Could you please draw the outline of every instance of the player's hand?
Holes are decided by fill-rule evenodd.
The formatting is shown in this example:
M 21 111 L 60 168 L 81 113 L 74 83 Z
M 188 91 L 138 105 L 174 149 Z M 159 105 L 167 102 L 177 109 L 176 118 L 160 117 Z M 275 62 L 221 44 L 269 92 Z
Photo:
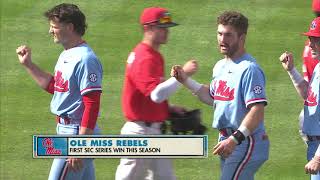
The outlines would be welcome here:
M 183 71 L 189 76 L 191 76 L 197 72 L 198 68 L 198 64 L 196 60 L 190 60 L 184 64 L 183 67 Z
M 305 172 L 311 174 L 317 174 L 320 170 L 320 156 L 314 156 L 314 158 L 305 165 Z
M 179 65 L 176 65 L 172 67 L 171 72 L 171 76 L 176 78 L 180 83 L 184 83 L 185 81 L 188 77 L 188 75 L 184 72 L 183 68 Z
M 222 141 L 221 141 L 215 146 L 214 146 L 213 150 L 213 154 L 216 155 L 217 155 L 217 154 L 226 159 L 227 158 L 231 155 L 237 145 L 230 137 L 226 139 Z
M 18 56 L 19 60 L 21 64 L 28 67 L 32 62 L 31 61 L 31 49 L 25 45 L 21 45 L 23 46 L 19 46 L 16 50 L 16 52 Z
M 281 62 L 284 69 L 288 71 L 291 71 L 293 69 L 294 65 L 293 61 L 293 57 L 292 53 L 286 51 L 286 52 L 282 54 L 279 58 L 280 62 Z
M 76 158 L 69 158 L 65 161 L 67 161 L 68 165 L 69 168 L 74 171 L 78 171 L 82 169 L 83 167 L 83 163 L 82 159 Z

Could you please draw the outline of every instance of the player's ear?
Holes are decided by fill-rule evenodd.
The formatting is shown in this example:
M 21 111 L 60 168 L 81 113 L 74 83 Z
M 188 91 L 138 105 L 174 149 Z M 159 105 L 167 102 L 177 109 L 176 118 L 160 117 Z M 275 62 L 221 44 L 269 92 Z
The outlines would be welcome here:
M 74 25 L 71 23 L 67 23 L 66 25 L 68 30 L 72 32 L 73 30 L 74 32 Z
M 246 33 L 242 33 L 239 38 L 241 42 L 243 42 L 244 43 L 246 39 Z
M 245 41 L 246 37 L 246 33 L 242 33 L 240 36 L 240 40 L 243 41 Z

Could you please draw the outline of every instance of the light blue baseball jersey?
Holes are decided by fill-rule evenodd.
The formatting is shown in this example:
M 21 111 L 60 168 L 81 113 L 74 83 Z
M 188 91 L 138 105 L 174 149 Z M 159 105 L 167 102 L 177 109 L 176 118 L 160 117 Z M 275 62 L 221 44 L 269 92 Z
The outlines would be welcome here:
M 54 94 L 51 103 L 51 112 L 57 115 L 62 117 L 66 117 L 70 118 L 72 124 L 80 124 L 82 118 L 84 107 L 82 100 L 82 95 L 92 91 L 102 90 L 101 84 L 102 82 L 102 67 L 100 62 L 97 57 L 92 50 L 86 43 L 83 43 L 71 49 L 64 50 L 60 55 L 55 68 L 55 75 Z
M 248 106 L 253 103 L 262 102 L 267 103 L 265 92 L 265 77 L 263 72 L 256 62 L 256 61 L 250 54 L 244 54 L 243 56 L 233 61 L 224 59 L 217 62 L 213 69 L 213 76 L 210 85 L 210 95 L 214 100 L 214 118 L 212 126 L 217 129 L 230 128 L 234 130 L 237 130 L 249 110 Z M 261 131 L 264 131 L 264 124 L 262 120 L 254 133 Z
M 320 104 L 319 106 L 320 98 L 320 63 L 318 63 L 314 69 L 313 73 L 308 89 L 308 96 L 304 104 L 304 119 L 302 127 L 303 134 L 304 133 L 308 135 L 320 135 Z

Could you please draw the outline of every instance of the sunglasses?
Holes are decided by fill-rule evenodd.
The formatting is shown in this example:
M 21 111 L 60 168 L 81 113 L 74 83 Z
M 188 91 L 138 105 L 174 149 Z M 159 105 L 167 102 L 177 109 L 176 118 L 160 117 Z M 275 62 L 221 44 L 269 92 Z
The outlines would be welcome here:
M 159 25 L 160 24 L 164 24 L 173 22 L 172 21 L 172 20 L 171 16 L 167 15 L 162 17 L 158 20 Z
M 146 23 L 143 25 L 152 25 L 161 24 L 159 25 L 163 24 L 172 23 L 172 19 L 170 15 L 169 14 L 165 14 L 165 15 L 158 19 L 158 20 Z

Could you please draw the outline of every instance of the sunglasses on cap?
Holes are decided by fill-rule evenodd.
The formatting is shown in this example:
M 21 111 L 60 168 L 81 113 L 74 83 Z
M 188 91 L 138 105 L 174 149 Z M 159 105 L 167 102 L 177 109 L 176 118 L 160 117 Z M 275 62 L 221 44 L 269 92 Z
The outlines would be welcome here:
M 170 15 L 166 15 L 162 17 L 158 20 L 158 22 L 159 24 L 172 23 L 172 19 Z
M 173 22 L 171 17 L 168 12 L 167 14 L 166 12 L 166 14 L 158 19 L 158 20 L 146 23 L 143 25 L 154 25 L 161 28 L 172 27 L 178 25 L 178 24 Z

